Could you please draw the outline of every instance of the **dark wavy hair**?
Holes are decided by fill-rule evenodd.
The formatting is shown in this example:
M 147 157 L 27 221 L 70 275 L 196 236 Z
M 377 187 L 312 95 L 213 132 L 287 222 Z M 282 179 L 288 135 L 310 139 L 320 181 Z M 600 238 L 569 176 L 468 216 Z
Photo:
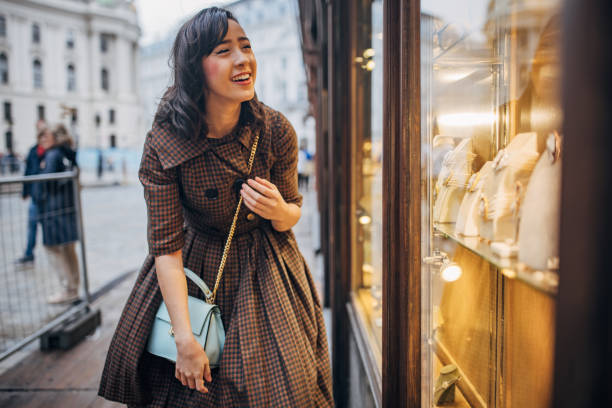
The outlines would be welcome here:
M 186 138 L 197 138 L 208 133 L 205 117 L 206 98 L 205 93 L 207 85 L 202 66 L 202 58 L 211 54 L 215 47 L 221 43 L 228 30 L 228 20 L 238 21 L 230 11 L 216 7 L 210 7 L 202 10 L 182 25 L 178 32 L 174 42 L 169 62 L 173 72 L 173 83 L 166 91 L 161 99 L 154 119 L 156 123 L 169 126 L 175 135 Z M 243 125 L 252 124 L 259 126 L 263 124 L 263 115 L 256 95 L 250 100 L 242 103 L 239 123 Z

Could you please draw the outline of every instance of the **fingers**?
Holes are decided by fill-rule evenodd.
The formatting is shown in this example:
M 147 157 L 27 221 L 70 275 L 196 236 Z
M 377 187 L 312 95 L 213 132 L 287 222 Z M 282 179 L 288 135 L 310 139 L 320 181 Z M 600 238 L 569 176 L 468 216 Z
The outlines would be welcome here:
M 193 375 L 192 377 L 191 375 L 187 377 L 187 379 L 188 385 L 190 389 L 196 389 L 196 377 L 195 379 Z
M 255 177 L 255 181 L 266 186 L 267 187 L 275 191 L 276 187 L 274 184 L 267 180 L 259 177 Z
M 208 389 L 204 386 L 204 380 L 202 379 L 197 379 L 196 382 L 196 387 L 197 391 L 204 393 L 208 393 Z
M 253 207 L 257 208 L 274 207 L 276 203 L 276 201 L 261 194 L 249 186 L 243 184 L 242 191 L 241 189 L 241 194 L 245 200 L 247 200 Z
M 207 382 L 211 382 L 212 380 L 211 371 L 209 363 L 206 363 L 204 366 L 204 378 Z
M 247 179 L 247 185 L 255 190 L 264 196 L 269 197 L 274 197 L 276 192 L 276 188 L 273 184 L 266 180 L 258 177 L 254 179 Z

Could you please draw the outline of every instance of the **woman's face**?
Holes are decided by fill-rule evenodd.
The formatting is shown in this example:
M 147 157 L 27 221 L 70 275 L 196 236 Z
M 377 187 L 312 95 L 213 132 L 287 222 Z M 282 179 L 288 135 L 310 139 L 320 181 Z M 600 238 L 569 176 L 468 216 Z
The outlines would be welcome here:
M 202 65 L 207 84 L 207 95 L 208 100 L 224 101 L 232 103 L 240 103 L 254 98 L 254 87 L 257 65 L 250 43 L 241 26 L 233 20 L 228 19 L 228 31 L 222 42 L 214 48 L 211 54 L 203 58 Z
M 50 130 L 46 130 L 40 137 L 39 142 L 41 147 L 46 150 L 52 148 L 55 142 L 55 139 L 52 132 Z

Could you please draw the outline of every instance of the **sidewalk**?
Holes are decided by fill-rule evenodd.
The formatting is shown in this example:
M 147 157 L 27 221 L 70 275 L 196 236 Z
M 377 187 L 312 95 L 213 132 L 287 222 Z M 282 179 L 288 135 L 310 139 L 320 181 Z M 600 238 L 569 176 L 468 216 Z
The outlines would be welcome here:
M 69 351 L 57 351 L 46 353 L 37 350 L 0 376 L 0 406 L 4 408 L 64 407 L 101 408 L 119 407 L 123 405 L 109 402 L 97 397 L 97 389 L 106 353 L 119 317 L 136 275 L 132 276 L 93 304 L 103 311 L 101 327 L 93 334 Z

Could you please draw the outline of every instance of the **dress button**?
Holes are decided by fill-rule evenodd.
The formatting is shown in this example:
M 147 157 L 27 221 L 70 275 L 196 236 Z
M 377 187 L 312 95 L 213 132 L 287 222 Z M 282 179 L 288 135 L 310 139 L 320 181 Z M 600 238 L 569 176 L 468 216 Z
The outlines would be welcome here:
M 252 221 L 255 220 L 255 214 L 251 213 L 249 213 L 246 217 L 248 221 Z

